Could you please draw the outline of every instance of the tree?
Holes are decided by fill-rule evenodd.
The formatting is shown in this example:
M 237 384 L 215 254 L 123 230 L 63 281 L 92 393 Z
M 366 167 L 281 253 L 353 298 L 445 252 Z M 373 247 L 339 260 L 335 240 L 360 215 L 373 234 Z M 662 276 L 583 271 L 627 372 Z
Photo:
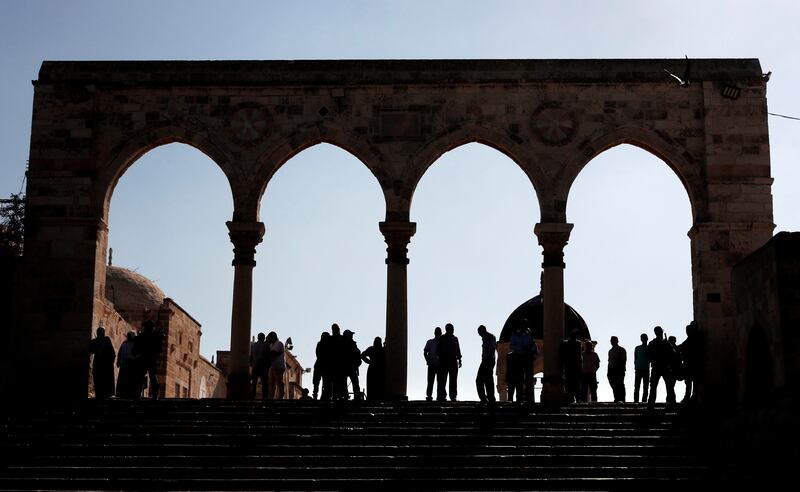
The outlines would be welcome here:
M 19 257 L 23 254 L 24 232 L 25 196 L 22 194 L 12 194 L 9 199 L 4 199 L 0 200 L 0 255 L 4 257 Z

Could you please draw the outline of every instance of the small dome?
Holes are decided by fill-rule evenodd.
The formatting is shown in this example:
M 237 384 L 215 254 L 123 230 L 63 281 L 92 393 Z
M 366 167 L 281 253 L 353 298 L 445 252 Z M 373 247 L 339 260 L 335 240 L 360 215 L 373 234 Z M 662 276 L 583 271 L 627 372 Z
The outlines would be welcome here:
M 528 319 L 534 339 L 543 339 L 543 304 L 541 295 L 538 295 L 525 302 L 513 311 L 506 321 L 501 332 L 499 340 L 501 342 L 509 341 L 512 332 L 515 326 L 524 319 Z M 578 339 L 591 339 L 590 334 L 587 326 L 584 320 L 572 307 L 565 303 L 565 332 L 563 338 L 567 338 L 573 329 L 578 329 Z
M 155 310 L 161 306 L 166 296 L 162 290 L 154 283 L 145 277 L 133 271 L 124 268 L 108 265 L 106 273 L 106 286 L 105 295 L 108 300 L 112 302 L 118 311 L 129 311 L 140 312 L 146 309 Z

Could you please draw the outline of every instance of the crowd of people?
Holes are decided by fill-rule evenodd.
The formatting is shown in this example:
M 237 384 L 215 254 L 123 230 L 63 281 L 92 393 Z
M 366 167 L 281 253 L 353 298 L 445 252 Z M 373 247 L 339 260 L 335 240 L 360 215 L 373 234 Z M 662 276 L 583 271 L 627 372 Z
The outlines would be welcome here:
M 316 360 L 313 370 L 313 395 L 304 389 L 302 399 L 325 400 L 349 400 L 352 393 L 354 400 L 382 401 L 386 399 L 386 352 L 381 337 L 375 337 L 373 344 L 362 352 L 353 337 L 354 331 L 343 330 L 334 322 L 329 332 L 323 332 L 316 346 Z M 160 390 L 157 374 L 157 361 L 163 345 L 163 336 L 152 321 L 145 321 L 139 333 L 129 332 L 116 353 L 102 326 L 90 343 L 90 352 L 94 357 L 92 368 L 95 396 L 102 399 L 115 395 L 120 398 L 139 399 L 149 385 L 149 397 L 158 398 Z M 634 348 L 634 381 L 633 401 L 654 404 L 659 383 L 663 379 L 667 403 L 676 403 L 675 382 L 681 380 L 687 384 L 683 402 L 693 399 L 693 384 L 700 366 L 702 354 L 698 345 L 697 324 L 693 322 L 686 327 L 687 339 L 677 346 L 675 336 L 665 337 L 661 326 L 654 327 L 655 338 L 650 342 L 647 334 L 640 334 L 641 344 Z M 437 401 L 458 401 L 458 373 L 462 365 L 462 354 L 453 324 L 447 323 L 443 334 L 441 327 L 435 328 L 433 337 L 426 342 L 423 353 L 427 366 L 426 400 L 433 401 L 435 385 Z M 578 339 L 578 332 L 574 331 L 559 347 L 564 387 L 569 402 L 597 402 L 598 373 L 601 364 L 595 341 Z M 527 320 L 522 320 L 511 332 L 506 363 L 506 379 L 509 401 L 534 402 L 534 363 L 539 350 Z M 259 333 L 250 350 L 252 397 L 256 397 L 258 384 L 262 384 L 264 399 L 282 399 L 286 397 L 284 374 L 286 369 L 285 348 L 275 332 Z M 476 331 L 481 340 L 481 357 L 475 383 L 480 402 L 496 402 L 494 378 L 497 353 L 497 338 L 481 324 Z M 616 402 L 626 402 L 625 378 L 628 354 L 616 336 L 611 336 L 607 363 L 607 378 Z M 368 365 L 365 394 L 359 385 L 359 369 L 363 362 Z M 114 384 L 114 362 L 120 371 Z
M 149 397 L 155 399 L 159 398 L 160 388 L 157 376 L 157 363 L 164 341 L 163 333 L 156 329 L 154 322 L 148 320 L 143 323 L 141 330 L 137 333 L 133 331 L 128 332 L 124 341 L 116 352 L 110 338 L 106 336 L 104 327 L 99 327 L 96 331 L 96 337 L 90 341 L 90 352 L 93 356 L 92 373 L 94 385 L 95 398 L 104 399 L 115 395 L 119 398 L 140 399 L 145 389 L 149 387 Z M 119 370 L 115 384 L 114 362 Z
M 675 387 L 676 381 L 685 381 L 686 391 L 682 402 L 686 403 L 694 399 L 693 385 L 701 365 L 702 355 L 699 345 L 697 331 L 697 324 L 693 321 L 686 328 L 686 339 L 678 346 L 676 336 L 665 337 L 663 328 L 657 325 L 654 329 L 655 338 L 648 342 L 649 338 L 646 332 L 640 335 L 641 344 L 634 349 L 634 368 L 635 372 L 633 398 L 634 402 L 646 402 L 652 406 L 655 402 L 659 382 L 663 380 L 667 403 L 676 403 Z M 562 342 L 560 349 L 565 388 L 569 401 L 586 402 L 597 401 L 597 373 L 600 368 L 600 359 L 595 350 L 596 342 L 589 340 L 579 340 L 577 331 L 573 331 L 569 339 Z M 611 347 L 608 353 L 607 378 L 616 402 L 626 402 L 625 378 L 627 363 L 627 353 L 615 335 L 610 338 Z

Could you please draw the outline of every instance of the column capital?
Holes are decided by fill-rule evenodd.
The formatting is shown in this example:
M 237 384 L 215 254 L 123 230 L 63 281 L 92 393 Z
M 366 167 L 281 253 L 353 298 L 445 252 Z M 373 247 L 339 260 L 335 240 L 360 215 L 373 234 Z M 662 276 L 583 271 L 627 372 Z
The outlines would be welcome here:
M 565 267 L 563 260 L 563 249 L 568 242 L 570 234 L 575 224 L 565 223 L 537 223 L 534 228 L 534 232 L 537 236 L 539 244 L 543 247 L 543 262 L 542 267 L 548 267 L 557 266 L 563 268 Z
M 243 265 L 255 266 L 255 248 L 262 241 L 265 231 L 265 225 L 261 222 L 250 222 L 228 221 L 226 223 L 229 230 L 229 237 L 234 246 L 234 258 L 232 266 Z
M 406 265 L 410 262 L 407 257 L 407 247 L 411 238 L 416 233 L 416 223 L 408 221 L 383 221 L 379 223 L 380 232 L 384 235 L 385 241 L 387 245 L 387 255 L 386 264 L 397 263 Z

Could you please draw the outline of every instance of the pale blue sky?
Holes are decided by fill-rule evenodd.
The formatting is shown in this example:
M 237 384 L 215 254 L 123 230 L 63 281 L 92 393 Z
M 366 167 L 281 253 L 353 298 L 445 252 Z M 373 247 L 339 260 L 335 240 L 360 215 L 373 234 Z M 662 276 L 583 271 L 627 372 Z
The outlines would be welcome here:
M 502 58 L 592 58 L 757 57 L 773 75 L 768 87 L 769 111 L 800 116 L 798 56 L 800 9 L 793 1 L 670 1 L 526 2 L 417 1 L 218 2 L 160 1 L 125 2 L 97 1 L 0 1 L 0 142 L 4 151 L 0 166 L 0 196 L 19 191 L 28 154 L 33 80 L 43 60 L 184 59 Z M 420 182 L 411 213 L 419 228 L 409 248 L 409 388 L 412 399 L 424 396 L 421 351 L 434 326 L 453 321 L 466 356 L 459 385 L 462 398 L 475 398 L 474 377 L 480 352 L 475 328 L 481 323 L 497 334 L 508 313 L 538 291 L 541 254 L 532 231 L 539 214 L 534 192 L 518 166 L 496 151 L 473 143 L 444 155 Z M 340 149 L 322 144 L 298 155 L 277 172 L 261 203 L 267 231 L 255 272 L 254 328 L 293 337 L 301 362 L 310 366 L 318 333 L 335 321 L 353 330 L 362 349 L 384 333 L 385 246 L 376 226 L 385 213 L 378 183 L 360 162 Z M 688 199 L 676 176 L 661 161 L 639 149 L 620 146 L 599 156 L 579 177 L 570 196 L 568 219 L 576 225 L 566 252 L 566 299 L 586 317 L 602 359 L 600 399 L 611 398 L 604 375 L 608 338 L 615 333 L 631 353 L 640 333 L 660 324 L 680 338 L 692 312 L 688 231 L 691 221 Z M 111 202 L 111 239 L 116 264 L 139 269 L 203 323 L 202 352 L 208 356 L 228 346 L 232 276 L 231 249 L 224 223 L 231 215 L 230 193 L 222 173 L 198 151 L 176 144 L 149 152 L 123 176 Z M 776 230 L 800 230 L 799 122 L 770 117 Z

